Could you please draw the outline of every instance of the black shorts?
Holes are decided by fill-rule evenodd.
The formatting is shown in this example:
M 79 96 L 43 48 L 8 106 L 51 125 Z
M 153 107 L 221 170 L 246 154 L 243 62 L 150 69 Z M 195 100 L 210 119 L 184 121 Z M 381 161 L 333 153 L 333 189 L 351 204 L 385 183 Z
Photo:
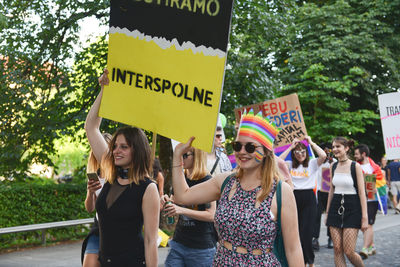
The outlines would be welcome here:
M 375 222 L 377 212 L 378 208 L 378 201 L 368 201 L 367 204 L 368 222 L 369 225 L 373 225 Z

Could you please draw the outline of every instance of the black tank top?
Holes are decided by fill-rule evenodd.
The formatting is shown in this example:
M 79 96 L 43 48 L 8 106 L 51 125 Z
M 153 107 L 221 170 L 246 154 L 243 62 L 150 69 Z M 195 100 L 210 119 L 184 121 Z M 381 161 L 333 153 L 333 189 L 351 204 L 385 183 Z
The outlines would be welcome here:
M 138 185 L 133 183 L 125 186 L 127 187 L 109 208 L 107 209 L 106 199 L 112 185 L 106 182 L 96 202 L 96 208 L 99 220 L 100 248 L 100 257 L 109 260 L 117 258 L 120 259 L 126 257 L 123 255 L 129 255 L 129 259 L 133 259 L 136 261 L 144 261 L 144 242 L 142 234 L 143 223 L 142 202 L 144 193 L 148 185 L 153 182 L 147 178 Z

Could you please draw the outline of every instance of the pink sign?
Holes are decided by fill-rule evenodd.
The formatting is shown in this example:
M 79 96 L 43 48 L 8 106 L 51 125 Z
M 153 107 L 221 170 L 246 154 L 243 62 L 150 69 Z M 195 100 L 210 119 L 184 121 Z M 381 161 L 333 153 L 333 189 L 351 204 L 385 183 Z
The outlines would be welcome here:
M 330 169 L 328 168 L 322 168 L 322 182 L 320 191 L 327 192 L 331 191 L 330 190 L 331 184 L 331 178 Z

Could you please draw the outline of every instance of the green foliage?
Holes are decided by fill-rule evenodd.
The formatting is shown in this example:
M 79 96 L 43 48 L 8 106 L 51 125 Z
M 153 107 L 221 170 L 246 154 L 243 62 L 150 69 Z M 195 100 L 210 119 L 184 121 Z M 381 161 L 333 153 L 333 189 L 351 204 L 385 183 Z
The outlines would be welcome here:
M 86 165 L 88 154 L 87 147 L 87 143 L 83 144 L 79 142 L 73 141 L 72 138 L 62 138 L 64 139 L 59 139 L 55 141 L 55 146 L 57 154 L 52 157 L 52 161 L 54 162 L 56 174 L 60 175 L 71 174 L 77 169 L 81 167 Z
M 358 85 L 356 79 L 364 74 L 359 68 L 354 68 L 350 69 L 349 74 L 344 76 L 340 80 L 335 80 L 323 73 L 327 69 L 321 64 L 314 64 L 307 69 L 296 84 L 288 85 L 282 90 L 282 94 L 297 93 L 301 103 L 305 122 L 308 132 L 317 140 L 322 141 L 331 141 L 335 136 L 344 135 L 348 135 L 365 132 L 365 125 L 370 124 L 372 119 L 379 119 L 379 116 L 372 111 L 365 109 L 364 110 L 350 111 L 350 104 L 345 98 L 352 94 L 352 88 Z M 340 109 L 340 113 L 336 112 Z
M 1 30 L 7 26 L 7 19 L 1 12 L 0 14 L 0 30 Z
M 0 155 L 0 176 L 19 178 L 23 178 L 30 164 L 37 162 L 50 166 L 54 164 L 49 156 L 55 153 L 53 141 L 61 136 L 68 135 L 73 136 L 76 131 L 76 119 L 82 112 L 86 112 L 85 107 L 71 95 L 75 90 L 69 79 L 70 70 L 67 62 L 74 56 L 73 47 L 78 41 L 79 20 L 93 15 L 105 22 L 107 14 L 108 1 L 68 1 L 50 0 L 42 1 L 34 0 L 32 1 L 3 1 L 1 5 L 3 14 L 8 17 L 7 26 L 0 33 L 1 44 L 0 49 L 0 92 L 1 96 L 0 101 L 0 147 L 2 151 Z
M 234 128 L 234 108 L 264 101 L 264 100 L 273 98 L 275 88 L 279 85 L 276 79 L 272 79 L 273 59 L 277 43 L 284 35 L 287 27 L 286 23 L 291 15 L 292 1 L 239 0 L 236 0 L 234 7 L 231 28 L 230 41 L 221 107 L 221 112 L 226 115 L 228 122 L 227 128 L 225 130 L 228 136 L 233 136 Z
M 13 183 L 0 183 L 0 227 L 7 227 L 50 222 L 85 218 L 89 218 L 94 215 L 87 213 L 84 207 L 84 201 L 86 194 L 86 185 L 62 184 Z M 41 231 L 14 234 L 0 235 L 0 249 L 24 246 L 40 243 Z M 87 234 L 87 226 L 77 226 L 65 228 L 46 230 L 48 241 L 69 240 L 73 238 L 79 238 Z
M 298 92 L 309 134 L 319 141 L 328 141 L 332 136 L 339 135 L 350 136 L 361 142 L 368 144 L 377 154 L 382 153 L 383 147 L 382 137 L 380 133 L 380 123 L 378 119 L 377 94 L 392 92 L 400 88 L 400 80 L 399 63 L 400 58 L 399 41 L 399 17 L 400 1 L 340 1 L 320 1 L 306 2 L 294 10 L 293 23 L 287 31 L 287 35 L 282 40 L 276 54 L 276 77 L 282 81 L 282 91 L 278 91 L 278 95 L 282 95 L 292 92 Z

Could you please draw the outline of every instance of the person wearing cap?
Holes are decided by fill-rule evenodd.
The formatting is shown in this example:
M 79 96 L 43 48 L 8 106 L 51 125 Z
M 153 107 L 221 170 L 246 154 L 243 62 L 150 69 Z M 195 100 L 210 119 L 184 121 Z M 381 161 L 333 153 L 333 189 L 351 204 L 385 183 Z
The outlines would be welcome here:
M 231 174 L 226 173 L 218 174 L 215 178 L 194 186 L 189 187 L 181 170 L 182 162 L 182 155 L 189 151 L 195 138 L 191 137 L 187 143 L 179 144 L 174 151 L 172 173 L 175 202 L 187 205 L 199 204 L 219 200 L 215 218 L 215 224 L 220 238 L 214 260 L 214 266 L 281 266 L 281 264 L 276 256 L 272 251 L 277 231 L 277 211 L 276 188 L 281 185 L 281 227 L 287 261 L 290 266 L 304 266 L 297 224 L 297 213 L 294 195 L 289 185 L 281 182 L 282 178 L 279 174 L 272 149 L 273 142 L 278 132 L 277 127 L 266 118 L 262 117 L 261 113 L 256 115 L 251 111 L 242 116 L 241 122 L 236 140 L 233 144 L 236 160 L 238 164 L 238 171 Z

